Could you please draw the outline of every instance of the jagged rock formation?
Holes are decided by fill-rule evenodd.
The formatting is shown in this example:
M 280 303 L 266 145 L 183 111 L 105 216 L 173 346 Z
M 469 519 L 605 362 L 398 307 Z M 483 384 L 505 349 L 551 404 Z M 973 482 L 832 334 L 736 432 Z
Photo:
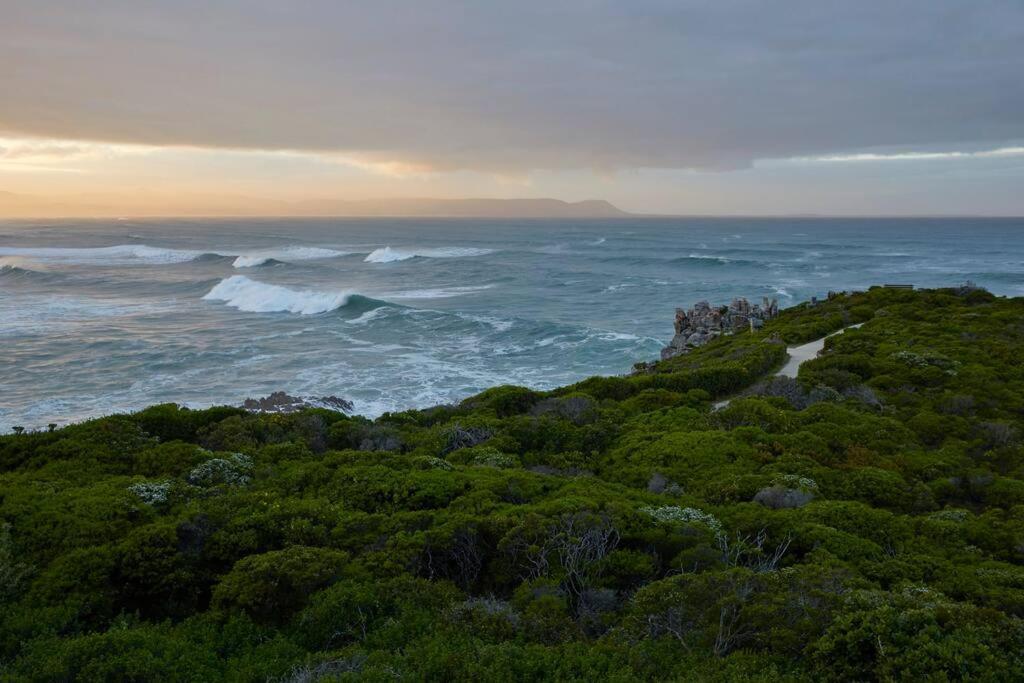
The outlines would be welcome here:
M 353 409 L 352 402 L 333 396 L 327 396 L 315 398 L 307 398 L 291 396 L 282 391 L 272 393 L 266 397 L 256 399 L 248 397 L 241 406 L 246 410 L 257 413 L 292 413 L 307 408 L 323 408 L 349 414 Z
M 700 301 L 688 311 L 681 308 L 676 308 L 675 327 L 675 335 L 669 344 L 661 352 L 662 360 L 687 353 L 692 349 L 703 345 L 724 334 L 730 334 L 747 328 L 754 329 L 761 327 L 765 322 L 778 316 L 778 300 L 764 297 L 761 305 L 751 304 L 744 298 L 736 298 L 727 306 L 712 307 L 707 301 Z

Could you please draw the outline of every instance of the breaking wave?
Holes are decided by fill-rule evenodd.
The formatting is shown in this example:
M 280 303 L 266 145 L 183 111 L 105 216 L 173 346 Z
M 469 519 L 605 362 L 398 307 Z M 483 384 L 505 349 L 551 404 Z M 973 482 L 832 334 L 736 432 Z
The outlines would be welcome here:
M 0 278 L 12 282 L 31 282 L 36 283 L 55 282 L 63 278 L 61 273 L 43 263 L 20 256 L 0 256 Z
M 19 256 L 0 256 L 0 271 L 9 273 L 18 272 L 25 273 L 32 272 L 34 264 L 29 260 Z
M 676 261 L 693 260 L 704 262 L 712 262 L 720 264 L 725 264 L 732 263 L 734 259 L 719 255 L 718 255 L 692 253 L 685 257 L 676 259 Z
M 62 247 L 0 247 L 0 257 L 21 257 L 44 263 L 59 263 L 83 265 L 144 265 L 178 264 L 193 261 L 214 261 L 234 257 L 233 266 L 239 268 L 266 265 L 276 262 L 324 259 L 347 255 L 351 252 L 325 248 L 304 246 L 289 246 L 243 253 L 239 251 L 228 249 L 218 251 L 162 248 L 141 244 L 127 244 L 107 247 L 74 248 Z
M 364 261 L 368 263 L 386 263 L 406 260 L 418 257 L 427 258 L 450 258 L 480 256 L 493 253 L 493 249 L 465 247 L 419 248 L 393 248 L 387 246 L 373 251 L 366 256 Z
M 280 265 L 284 265 L 285 262 L 269 256 L 259 256 L 243 255 L 235 258 L 232 263 L 234 268 L 243 268 L 267 266 Z
M 357 294 L 349 291 L 323 292 L 308 290 L 293 290 L 281 286 L 258 282 L 241 275 L 235 275 L 222 280 L 203 296 L 203 300 L 222 301 L 227 305 L 246 312 L 287 312 L 305 315 L 323 313 L 345 307 Z
M 347 255 L 351 252 L 325 248 L 304 246 L 291 246 L 278 249 L 258 250 L 238 255 L 232 264 L 236 268 L 254 267 L 274 264 L 283 262 L 334 258 Z
M 186 262 L 201 256 L 204 252 L 192 250 L 160 248 L 143 245 L 128 244 L 105 247 L 80 248 L 46 247 L 0 247 L 0 256 L 19 256 L 42 262 L 56 262 L 76 264 L 118 265 L 145 264 L 169 264 Z
M 702 264 L 710 266 L 737 265 L 756 265 L 761 262 L 754 260 L 733 258 L 715 254 L 690 253 L 684 256 L 670 257 L 663 255 L 618 255 L 599 258 L 598 260 L 604 263 L 640 266 L 654 266 L 670 264 Z
M 696 262 L 712 265 L 750 265 L 759 263 L 760 262 L 747 259 L 743 259 L 729 258 L 724 256 L 712 254 L 708 254 L 690 253 L 688 256 L 671 259 L 673 263 Z
M 470 286 L 458 286 L 445 288 L 410 290 L 386 294 L 385 296 L 396 299 L 437 299 L 457 297 L 493 288 L 493 284 L 488 285 Z

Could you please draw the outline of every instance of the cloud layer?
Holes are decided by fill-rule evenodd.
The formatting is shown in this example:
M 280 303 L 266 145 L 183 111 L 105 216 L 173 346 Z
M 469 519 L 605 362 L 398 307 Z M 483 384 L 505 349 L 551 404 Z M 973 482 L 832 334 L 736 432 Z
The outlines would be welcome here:
M 1018 0 L 754 1 L 508 2 L 297 2 L 180 0 L 164 3 L 0 0 L 1 132 L 80 140 L 338 152 L 367 163 L 516 173 L 533 169 L 738 168 L 764 158 L 820 156 L 895 146 L 971 146 L 987 150 L 1024 137 L 1024 4 Z

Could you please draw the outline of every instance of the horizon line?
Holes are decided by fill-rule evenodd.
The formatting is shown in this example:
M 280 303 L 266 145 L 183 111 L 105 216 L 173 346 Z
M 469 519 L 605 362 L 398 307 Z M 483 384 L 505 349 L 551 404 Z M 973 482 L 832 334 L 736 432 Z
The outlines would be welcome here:
M 374 214 L 370 215 L 348 214 L 145 214 L 95 215 L 70 214 L 64 215 L 0 215 L 0 220 L 145 220 L 180 219 L 350 219 L 445 219 L 558 220 L 593 220 L 610 221 L 628 219 L 730 219 L 734 218 L 757 219 L 980 219 L 991 219 L 1024 220 L 1024 214 L 847 214 L 787 213 L 773 214 L 737 213 L 733 214 L 685 213 L 676 214 L 664 213 L 644 213 L 621 210 L 623 216 L 512 216 L 492 214 L 473 215 L 469 214 Z

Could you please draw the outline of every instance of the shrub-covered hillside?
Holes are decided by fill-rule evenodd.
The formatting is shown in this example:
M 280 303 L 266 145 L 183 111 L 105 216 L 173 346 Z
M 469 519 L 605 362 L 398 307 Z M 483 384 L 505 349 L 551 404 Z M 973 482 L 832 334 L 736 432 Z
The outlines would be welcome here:
M 550 393 L 501 386 L 451 406 L 386 415 L 374 421 L 314 409 L 291 415 L 253 415 L 228 407 L 194 411 L 164 405 L 56 430 L 0 436 L 0 678 L 13 681 L 614 680 L 1022 680 L 1024 671 L 1024 301 L 967 289 L 912 292 L 877 289 L 788 310 L 761 331 L 721 339 L 689 355 L 640 369 L 630 377 L 594 378 Z M 825 354 L 803 366 L 797 381 L 771 377 L 791 344 L 812 340 L 857 322 L 864 325 L 828 339 Z

